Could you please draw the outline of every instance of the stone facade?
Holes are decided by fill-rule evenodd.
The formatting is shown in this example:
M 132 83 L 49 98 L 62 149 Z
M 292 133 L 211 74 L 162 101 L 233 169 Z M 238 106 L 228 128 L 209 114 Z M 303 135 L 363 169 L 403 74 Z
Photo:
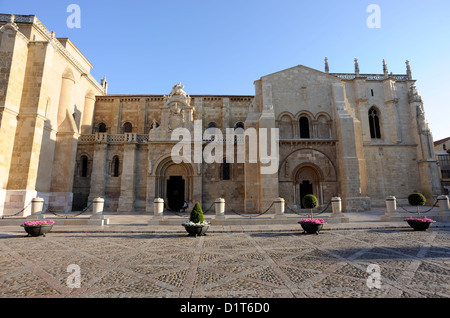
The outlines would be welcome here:
M 0 53 L 2 57 L 0 88 L 1 185 L 0 204 L 1 213 L 7 213 L 25 205 L 32 196 L 42 196 L 57 209 L 83 210 L 96 196 L 105 198 L 105 211 L 153 211 L 154 198 L 163 198 L 170 210 L 178 210 L 185 200 L 192 205 L 198 200 L 206 211 L 218 197 L 226 199 L 226 211 L 253 213 L 266 211 L 277 198 L 282 197 L 290 208 L 301 208 L 301 198 L 308 193 L 316 194 L 323 209 L 335 196 L 342 197 L 343 211 L 365 211 L 374 206 L 384 206 L 387 195 L 405 199 L 412 191 L 420 191 L 433 203 L 433 197 L 441 194 L 438 165 L 434 156 L 432 135 L 425 118 L 422 100 L 416 88 L 408 61 L 405 75 L 390 74 L 383 60 L 383 74 L 360 74 L 357 59 L 354 73 L 340 74 L 330 73 L 327 59 L 324 72 L 299 65 L 255 80 L 255 94 L 251 96 L 217 95 L 188 95 L 180 82 L 166 95 L 106 95 L 106 80 L 99 84 L 89 76 L 90 64 L 68 39 L 57 39 L 42 26 L 35 16 L 20 16 L 0 15 L 1 29 Z M 174 147 L 181 145 L 171 134 L 181 127 L 195 140 L 187 146 L 192 155 L 173 156 Z M 207 150 L 224 148 L 232 137 L 233 163 L 225 153 L 213 163 L 195 160 Z M 269 166 L 264 159 L 277 157 L 277 172 L 263 173 Z M 245 134 L 230 137 L 225 133 L 230 129 L 243 128 Z M 264 139 L 263 132 L 279 135 L 276 144 Z M 202 134 L 213 126 L 221 132 L 213 137 Z M 243 148 L 245 161 L 239 161 L 238 154 Z M 245 135 L 253 128 L 257 139 Z M 266 144 L 268 153 L 261 152 Z
M 72 188 L 78 137 L 82 126 L 91 127 L 95 97 L 105 93 L 105 89 L 93 79 L 89 73 L 92 66 L 68 39 L 58 39 L 42 25 L 36 16 L 19 16 L 0 14 L 0 92 L 0 193 L 0 215 L 11 214 L 29 205 L 32 198 L 38 196 L 45 198 L 46 203 L 60 211 L 69 211 L 72 206 Z

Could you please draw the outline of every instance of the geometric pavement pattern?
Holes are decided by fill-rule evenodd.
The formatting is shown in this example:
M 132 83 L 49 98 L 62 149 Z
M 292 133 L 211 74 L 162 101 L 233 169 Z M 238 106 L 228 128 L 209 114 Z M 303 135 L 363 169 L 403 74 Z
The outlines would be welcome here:
M 199 298 L 203 297 L 314 298 L 326 297 L 331 298 L 446 298 L 450 297 L 450 230 L 434 228 L 424 232 L 415 232 L 409 229 L 377 230 L 347 230 L 321 231 L 319 235 L 304 235 L 301 231 L 209 233 L 201 237 L 190 237 L 183 233 L 50 233 L 45 237 L 27 237 L 21 234 L 0 236 L 0 298 L 39 297 L 75 297 L 79 298 L 88 297 L 105 298 L 134 297 Z M 79 265 L 81 282 L 79 288 L 69 288 L 66 281 L 71 274 L 66 268 L 71 264 Z M 367 284 L 370 273 L 366 270 L 370 264 L 379 265 L 380 288 L 369 288 Z

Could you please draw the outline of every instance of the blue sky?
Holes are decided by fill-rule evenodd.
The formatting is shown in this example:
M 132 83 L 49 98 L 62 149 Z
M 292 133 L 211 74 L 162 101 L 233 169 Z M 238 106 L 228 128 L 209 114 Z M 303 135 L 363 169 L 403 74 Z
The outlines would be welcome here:
M 175 83 L 182 82 L 188 94 L 254 94 L 253 82 L 262 76 L 301 64 L 320 70 L 324 69 L 324 57 L 328 57 L 331 72 L 354 72 L 354 59 L 358 57 L 361 73 L 382 73 L 382 60 L 386 59 L 390 72 L 404 74 L 406 59 L 410 61 L 414 78 L 418 80 L 416 84 L 425 102 L 425 110 L 436 141 L 449 136 L 450 99 L 446 96 L 450 90 L 450 0 L 397 0 L 393 1 L 365 0 L 317 0 L 313 1 L 293 0 L 229 0 L 225 1 L 207 0 L 131 0 L 127 1 L 81 0 L 30 0 L 10 1 L 0 0 L 0 13 L 35 14 L 48 29 L 56 32 L 56 37 L 69 37 L 94 66 L 90 73 L 99 81 L 106 74 L 110 94 L 167 94 Z M 81 27 L 70 29 L 66 22 L 71 13 L 65 10 L 72 3 L 79 5 L 81 12 Z M 381 10 L 381 28 L 369 28 L 366 21 L 371 14 L 366 8 L 371 4 L 377 4 Z

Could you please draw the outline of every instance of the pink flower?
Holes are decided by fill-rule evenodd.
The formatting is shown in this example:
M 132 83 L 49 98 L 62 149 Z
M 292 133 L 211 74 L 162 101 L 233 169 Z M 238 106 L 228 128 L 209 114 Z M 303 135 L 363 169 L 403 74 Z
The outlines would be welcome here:
M 55 221 L 51 220 L 40 220 L 36 221 L 30 221 L 24 222 L 21 226 L 33 226 L 50 225 L 54 225 L 55 223 Z
M 431 223 L 435 221 L 431 219 L 424 217 L 426 218 L 410 218 L 412 217 L 405 219 L 405 221 L 409 221 L 424 222 L 429 222 Z
M 325 223 L 325 220 L 323 219 L 313 219 L 309 218 L 307 219 L 303 219 L 298 222 L 299 223 L 306 223 L 321 224 Z

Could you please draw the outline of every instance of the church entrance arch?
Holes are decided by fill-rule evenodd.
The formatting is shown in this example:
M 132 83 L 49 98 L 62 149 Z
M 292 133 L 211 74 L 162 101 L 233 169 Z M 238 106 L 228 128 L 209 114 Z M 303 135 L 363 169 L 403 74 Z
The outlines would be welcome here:
M 304 196 L 311 194 L 315 195 L 319 199 L 319 204 L 323 204 L 323 188 L 322 190 L 323 176 L 322 171 L 316 166 L 312 164 L 309 163 L 305 164 L 300 164 L 296 169 L 294 173 L 294 204 L 303 208 L 305 208 L 302 203 Z
M 156 197 L 163 198 L 169 209 L 173 211 L 179 211 L 182 207 L 185 201 L 192 202 L 193 198 L 194 171 L 192 165 L 188 163 L 183 163 L 177 164 L 172 161 L 170 156 L 158 164 L 155 172 L 156 178 L 156 187 L 155 191 Z
M 182 176 L 170 176 L 167 180 L 167 186 L 166 190 L 167 196 L 167 203 L 169 207 L 172 211 L 178 211 L 182 208 L 185 198 L 185 181 Z

